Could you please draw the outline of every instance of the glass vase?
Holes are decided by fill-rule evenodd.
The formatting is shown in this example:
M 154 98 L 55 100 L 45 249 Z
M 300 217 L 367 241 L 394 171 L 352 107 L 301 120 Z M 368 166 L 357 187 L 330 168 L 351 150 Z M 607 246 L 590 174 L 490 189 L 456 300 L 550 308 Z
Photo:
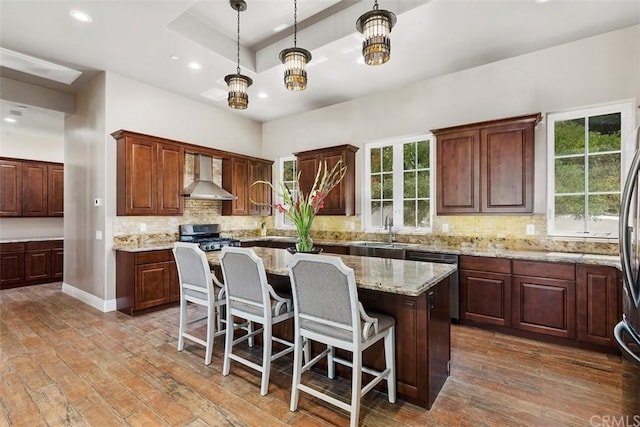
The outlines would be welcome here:
M 311 252 L 313 249 L 313 240 L 308 236 L 310 235 L 299 235 L 297 240 L 296 241 L 296 251 L 299 252 Z

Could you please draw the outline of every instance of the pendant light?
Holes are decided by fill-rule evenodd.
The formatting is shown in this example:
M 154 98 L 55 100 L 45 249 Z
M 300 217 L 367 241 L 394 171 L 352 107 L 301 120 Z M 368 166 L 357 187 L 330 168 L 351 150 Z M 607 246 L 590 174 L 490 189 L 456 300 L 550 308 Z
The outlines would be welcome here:
M 237 11 L 237 70 L 236 74 L 232 74 L 226 75 L 224 79 L 228 86 L 228 104 L 230 108 L 237 109 L 247 109 L 249 100 L 248 95 L 248 87 L 252 85 L 252 79 L 247 76 L 241 74 L 240 65 L 240 12 L 246 10 L 247 6 L 245 0 L 230 0 L 230 4 L 233 9 Z
M 279 55 L 281 61 L 285 66 L 284 81 L 286 89 L 293 91 L 301 91 L 305 89 L 307 85 L 307 77 L 306 66 L 310 61 L 312 57 L 310 52 L 305 49 L 297 47 L 297 0 L 294 0 L 294 47 L 282 50 Z
M 367 12 L 360 16 L 356 23 L 356 29 L 364 35 L 362 51 L 365 63 L 369 65 L 380 65 L 386 63 L 390 57 L 390 40 L 389 35 L 397 20 L 396 16 L 392 12 L 385 10 L 378 10 L 378 1 L 375 0 L 373 10 Z

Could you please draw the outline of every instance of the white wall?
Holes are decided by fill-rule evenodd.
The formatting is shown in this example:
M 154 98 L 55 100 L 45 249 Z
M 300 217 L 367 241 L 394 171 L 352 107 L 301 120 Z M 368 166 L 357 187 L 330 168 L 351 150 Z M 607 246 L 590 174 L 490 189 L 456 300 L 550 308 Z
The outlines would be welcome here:
M 640 101 L 640 25 L 551 48 L 417 83 L 401 88 L 263 124 L 263 151 L 265 157 L 274 159 L 297 151 L 347 143 L 362 147 L 366 142 L 386 138 L 423 133 L 437 128 L 539 112 L 544 114 L 589 105 L 634 98 Z M 544 213 L 546 209 L 546 130 L 543 122 L 536 129 L 535 213 Z M 363 154 L 362 148 L 357 154 L 357 199 L 360 200 Z

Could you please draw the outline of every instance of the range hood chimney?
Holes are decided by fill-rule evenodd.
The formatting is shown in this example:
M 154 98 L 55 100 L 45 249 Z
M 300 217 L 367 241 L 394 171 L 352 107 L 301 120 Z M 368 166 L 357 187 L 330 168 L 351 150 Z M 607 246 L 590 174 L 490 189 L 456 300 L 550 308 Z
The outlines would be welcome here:
M 196 154 L 194 168 L 194 181 L 184 191 L 184 196 L 196 199 L 221 200 L 235 200 L 237 197 L 228 192 L 212 181 L 212 158 L 208 156 L 200 154 Z

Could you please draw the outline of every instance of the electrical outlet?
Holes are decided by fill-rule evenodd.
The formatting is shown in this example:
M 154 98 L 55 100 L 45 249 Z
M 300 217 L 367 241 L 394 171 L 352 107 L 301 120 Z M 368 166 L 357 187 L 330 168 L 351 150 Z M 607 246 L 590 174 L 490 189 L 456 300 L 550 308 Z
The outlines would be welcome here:
M 147 224 L 145 223 L 140 223 L 139 225 L 141 233 L 142 232 L 146 232 L 147 230 Z
M 527 224 L 526 227 L 526 234 L 529 235 L 534 235 L 535 233 L 535 229 L 534 224 Z
M 445 224 L 447 223 L 443 224 L 442 225 L 442 232 L 447 233 L 445 232 L 449 232 L 449 224 Z

